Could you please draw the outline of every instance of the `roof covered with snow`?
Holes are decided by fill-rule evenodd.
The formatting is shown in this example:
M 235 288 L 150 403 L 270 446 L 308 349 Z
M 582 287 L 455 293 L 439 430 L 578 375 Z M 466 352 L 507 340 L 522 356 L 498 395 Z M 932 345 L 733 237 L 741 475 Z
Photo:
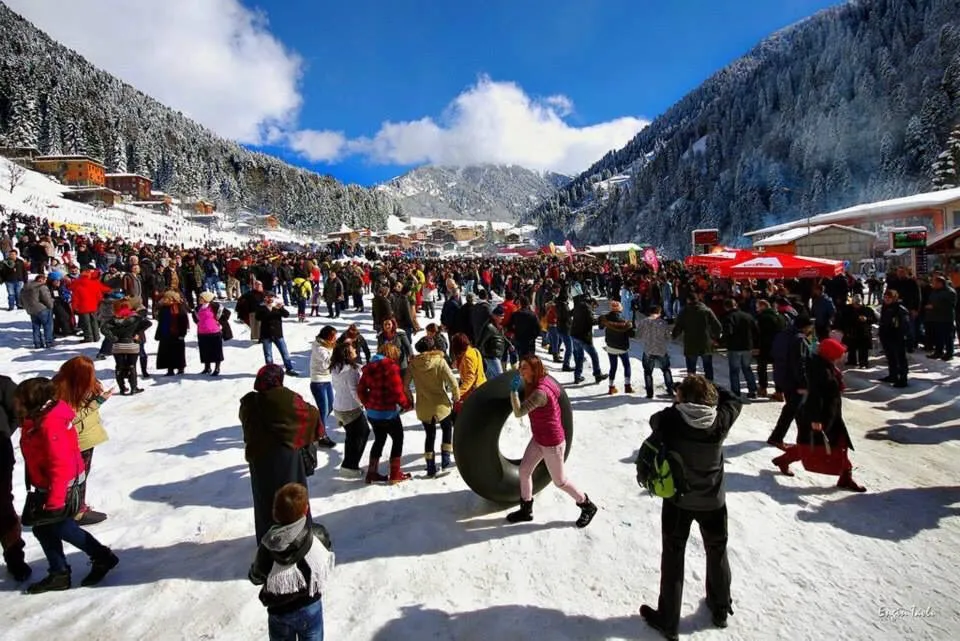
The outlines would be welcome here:
M 960 188 L 955 188 L 944 190 L 924 193 L 883 201 L 863 204 L 832 212 L 817 215 L 749 232 L 744 236 L 752 236 L 764 234 L 773 234 L 803 226 L 828 224 L 843 222 L 855 217 L 874 216 L 893 214 L 931 207 L 939 207 L 953 201 L 960 200 Z
M 151 181 L 153 180 L 145 176 L 133 173 L 108 173 L 104 175 L 107 178 L 138 178 Z
M 642 247 L 633 243 L 618 243 L 620 244 L 615 244 L 591 246 L 584 250 L 587 254 L 612 253 L 622 253 L 629 252 L 630 250 L 639 251 L 643 251 Z
M 836 229 L 868 236 L 876 236 L 874 233 L 852 227 L 835 224 L 823 224 L 825 225 L 804 226 L 786 230 L 763 239 L 754 242 L 755 246 L 786 244 L 828 229 Z

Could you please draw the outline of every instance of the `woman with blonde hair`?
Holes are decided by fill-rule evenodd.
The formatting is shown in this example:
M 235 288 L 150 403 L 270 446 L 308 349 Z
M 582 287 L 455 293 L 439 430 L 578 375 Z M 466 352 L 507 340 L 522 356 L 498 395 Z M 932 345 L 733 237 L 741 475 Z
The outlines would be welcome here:
M 541 461 L 545 462 L 554 484 L 573 498 L 582 512 L 576 522 L 577 528 L 584 528 L 591 522 L 598 509 L 587 496 L 569 482 L 564 474 L 564 455 L 566 447 L 560 400 L 563 392 L 559 384 L 547 374 L 541 360 L 535 355 L 528 354 L 521 358 L 518 371 L 514 375 L 511 387 L 510 399 L 515 417 L 529 416 L 532 437 L 522 458 L 519 469 L 521 502 L 520 509 L 507 515 L 507 519 L 510 523 L 533 521 L 533 472 Z M 524 389 L 524 399 L 521 404 L 518 392 Z
M 403 382 L 399 365 L 400 353 L 395 344 L 385 343 L 380 346 L 377 354 L 362 370 L 360 379 L 357 385 L 357 396 L 367 411 L 368 418 L 374 433 L 374 442 L 371 448 L 369 463 L 366 479 L 367 483 L 388 481 L 392 484 L 409 479 L 411 474 L 401 472 L 401 460 L 403 445 L 403 429 L 400 413 L 413 407 Z M 378 468 L 381 455 L 388 435 L 392 442 L 390 457 L 390 477 L 379 474 Z
M 183 375 L 186 365 L 185 346 L 184 339 L 190 326 L 189 317 L 181 295 L 177 291 L 170 289 L 164 293 L 157 305 L 157 326 L 155 338 L 158 342 L 157 359 L 157 370 L 167 369 L 166 376 L 173 376 L 175 370 L 178 375 Z
M 86 502 L 86 490 L 92 463 L 92 458 L 95 447 L 107 441 L 109 437 L 102 424 L 99 412 L 99 407 L 110 398 L 113 392 L 113 388 L 105 390 L 96 376 L 94 361 L 83 355 L 71 358 L 62 365 L 52 380 L 56 390 L 57 399 L 66 403 L 75 413 L 73 424 L 76 431 L 86 479 L 80 486 L 80 509 L 76 516 L 80 525 L 91 525 L 101 522 L 107 518 L 106 514 L 91 509 Z

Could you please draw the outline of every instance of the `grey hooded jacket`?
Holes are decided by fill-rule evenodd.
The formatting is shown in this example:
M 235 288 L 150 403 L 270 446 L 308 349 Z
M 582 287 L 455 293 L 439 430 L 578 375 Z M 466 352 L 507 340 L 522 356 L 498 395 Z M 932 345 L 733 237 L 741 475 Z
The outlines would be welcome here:
M 678 403 L 653 415 L 650 420 L 653 432 L 659 431 L 667 448 L 677 453 L 683 461 L 686 489 L 678 498 L 670 499 L 680 508 L 695 511 L 707 511 L 721 508 L 725 505 L 723 443 L 742 408 L 742 401 L 730 392 L 718 387 L 719 399 L 717 407 L 687 403 Z

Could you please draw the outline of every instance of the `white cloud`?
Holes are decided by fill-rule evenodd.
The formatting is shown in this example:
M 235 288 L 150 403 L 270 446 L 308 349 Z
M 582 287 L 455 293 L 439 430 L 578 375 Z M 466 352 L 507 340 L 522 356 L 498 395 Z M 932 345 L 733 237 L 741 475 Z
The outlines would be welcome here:
M 313 162 L 324 162 L 331 163 L 341 158 L 346 142 L 346 137 L 341 132 L 325 131 L 301 130 L 288 135 L 287 142 L 291 148 L 305 158 Z
M 549 170 L 574 174 L 582 171 L 610 150 L 622 147 L 648 123 L 635 117 L 624 117 L 602 123 L 581 127 L 570 126 L 563 118 L 573 112 L 573 102 L 565 96 L 558 95 L 539 100 L 531 98 L 516 83 L 495 81 L 483 76 L 478 82 L 455 98 L 438 122 L 429 117 L 402 123 L 385 122 L 373 137 L 347 141 L 344 152 L 363 154 L 375 162 L 404 165 L 427 163 L 442 165 L 463 165 L 483 163 L 514 164 L 532 169 Z
M 270 31 L 264 14 L 246 8 L 239 0 L 168 0 L 161 5 L 137 0 L 99 0 L 94 5 L 58 0 L 5 0 L 7 5 L 53 37 L 103 69 L 224 136 L 246 144 L 286 146 L 312 162 L 335 163 L 349 156 L 362 156 L 375 163 L 405 165 L 425 163 L 451 165 L 487 163 L 514 164 L 534 169 L 578 173 L 610 150 L 621 147 L 648 123 L 631 116 L 580 128 L 564 120 L 575 112 L 572 100 L 563 94 L 531 99 L 516 83 L 494 81 L 484 76 L 454 99 L 441 116 L 403 122 L 384 122 L 374 136 L 348 139 L 341 131 L 298 130 L 302 96 L 298 87 L 303 67 L 300 57 L 287 49 Z
M 163 3 L 123 0 L 98 0 L 93 5 L 59 0 L 4 0 L 8 6 L 65 45 L 79 52 L 94 64 L 224 136 L 244 143 L 259 144 L 294 125 L 302 102 L 298 87 L 302 66 L 301 59 L 282 45 L 269 31 L 263 15 L 245 8 L 238 0 L 167 0 Z

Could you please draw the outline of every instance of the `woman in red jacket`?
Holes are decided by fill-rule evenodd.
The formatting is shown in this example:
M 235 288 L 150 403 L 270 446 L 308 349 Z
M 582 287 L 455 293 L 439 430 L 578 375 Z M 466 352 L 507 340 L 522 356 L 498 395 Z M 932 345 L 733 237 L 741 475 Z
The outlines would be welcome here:
M 21 447 L 29 483 L 46 498 L 43 508 L 44 523 L 33 526 L 32 530 L 43 550 L 49 565 L 48 576 L 26 589 L 28 594 L 67 590 L 71 587 L 71 571 L 63 550 L 63 541 L 67 542 L 88 554 L 92 564 L 91 570 L 81 583 L 82 587 L 98 584 L 118 563 L 118 559 L 113 552 L 80 527 L 75 518 L 76 504 L 68 499 L 71 493 L 76 493 L 84 480 L 84 463 L 79 449 L 77 433 L 73 426 L 75 413 L 66 402 L 56 400 L 56 388 L 50 379 L 40 377 L 26 380 L 18 386 L 14 396 L 16 412 L 21 424 Z

